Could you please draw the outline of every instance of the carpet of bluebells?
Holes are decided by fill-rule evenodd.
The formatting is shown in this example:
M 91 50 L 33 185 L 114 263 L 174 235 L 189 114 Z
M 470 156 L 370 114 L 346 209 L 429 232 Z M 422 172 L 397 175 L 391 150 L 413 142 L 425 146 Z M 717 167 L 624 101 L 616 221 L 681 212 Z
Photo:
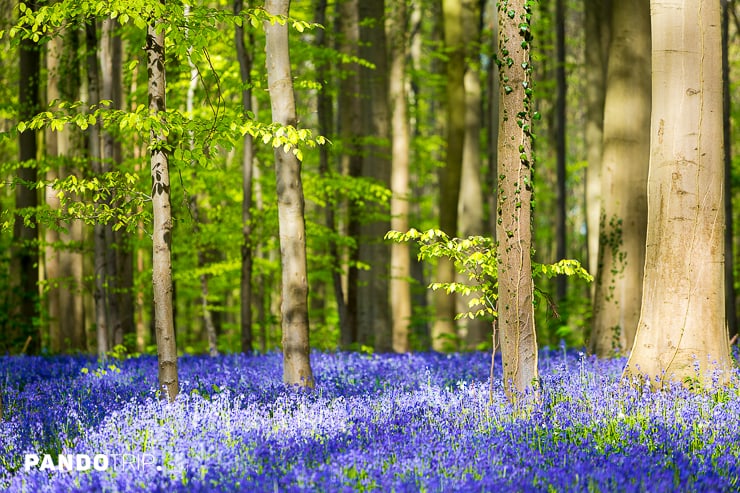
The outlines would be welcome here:
M 506 401 L 500 382 L 500 360 L 496 362 L 494 385 L 489 387 L 490 356 L 484 353 L 383 355 L 352 353 L 312 353 L 316 389 L 308 391 L 283 386 L 281 354 L 182 357 L 180 363 L 181 394 L 173 404 L 163 403 L 156 394 L 156 359 L 149 356 L 100 362 L 88 357 L 0 357 L 0 384 L 6 409 L 0 425 L 0 491 L 56 492 L 89 491 L 280 491 L 378 491 L 382 492 L 515 491 L 698 491 L 740 491 L 740 390 L 736 387 L 710 392 L 690 392 L 681 387 L 656 392 L 624 385 L 619 379 L 625 360 L 602 360 L 562 349 L 540 353 L 541 398 L 531 405 L 514 407 Z M 51 457 L 105 454 L 110 460 L 104 470 L 26 466 L 26 454 Z

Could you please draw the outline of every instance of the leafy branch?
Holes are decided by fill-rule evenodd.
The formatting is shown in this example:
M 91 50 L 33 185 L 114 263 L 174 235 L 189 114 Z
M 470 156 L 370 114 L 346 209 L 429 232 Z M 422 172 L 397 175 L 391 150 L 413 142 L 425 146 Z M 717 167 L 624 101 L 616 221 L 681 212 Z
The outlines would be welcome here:
M 451 238 L 441 230 L 433 229 L 421 232 L 413 228 L 406 232 L 389 231 L 384 238 L 397 242 L 416 242 L 419 246 L 418 260 L 425 261 L 441 258 L 447 258 L 453 261 L 458 272 L 466 276 L 468 282 L 430 283 L 429 288 L 433 290 L 443 289 L 448 293 L 456 292 L 466 296 L 479 294 L 468 301 L 468 312 L 457 313 L 456 318 L 475 318 L 487 315 L 497 317 L 496 302 L 498 298 L 498 270 L 497 247 L 492 238 L 480 236 L 470 236 L 466 238 Z M 594 279 L 577 260 L 564 259 L 552 264 L 532 263 L 533 278 L 551 278 L 558 275 L 574 276 L 591 283 Z M 535 292 L 538 297 L 552 304 L 551 298 L 542 290 L 535 288 Z

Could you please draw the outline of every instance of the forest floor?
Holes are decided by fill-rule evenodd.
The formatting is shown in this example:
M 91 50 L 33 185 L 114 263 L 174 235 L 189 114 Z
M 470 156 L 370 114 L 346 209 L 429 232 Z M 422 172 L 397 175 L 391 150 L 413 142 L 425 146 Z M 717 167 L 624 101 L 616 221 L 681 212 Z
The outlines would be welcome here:
M 397 491 L 447 492 L 452 491 L 737 491 L 740 487 L 740 389 L 736 386 L 709 392 L 690 392 L 680 386 L 658 392 L 629 386 L 619 381 L 624 359 L 599 360 L 574 350 L 543 350 L 540 355 L 541 395 L 538 402 L 516 408 L 506 401 L 501 384 L 500 360 L 496 360 L 493 386 L 489 385 L 490 353 L 379 355 L 313 352 L 311 359 L 317 387 L 311 391 L 288 388 L 281 383 L 282 361 L 279 352 L 262 355 L 187 356 L 180 359 L 181 393 L 173 404 L 166 404 L 157 397 L 156 357 L 111 359 L 102 364 L 90 357 L 0 357 L 0 388 L 5 406 L 0 426 L 0 489 L 14 492 L 71 491 Z

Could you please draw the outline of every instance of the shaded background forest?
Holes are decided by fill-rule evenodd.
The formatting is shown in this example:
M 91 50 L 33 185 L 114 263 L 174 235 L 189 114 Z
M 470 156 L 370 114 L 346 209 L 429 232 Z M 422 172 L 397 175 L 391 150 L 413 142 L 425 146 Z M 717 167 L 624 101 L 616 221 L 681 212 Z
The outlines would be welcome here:
M 280 345 L 280 263 L 272 146 L 293 140 L 302 151 L 306 207 L 311 345 L 320 349 L 397 350 L 391 330 L 398 321 L 390 295 L 391 243 L 382 240 L 387 230 L 442 228 L 453 236 L 490 235 L 495 230 L 496 132 L 498 121 L 495 1 L 459 1 L 460 12 L 452 12 L 439 1 L 294 1 L 291 10 L 291 55 L 300 127 L 312 132 L 286 136 L 270 132 L 263 29 L 256 17 L 232 15 L 251 6 L 237 2 L 173 8 L 167 35 L 167 95 L 174 230 L 172 235 L 175 321 L 180 351 L 208 352 L 210 334 L 219 351 L 272 350 Z M 22 42 L 4 35 L 0 55 L 2 199 L 0 352 L 103 352 L 121 344 L 133 352 L 153 351 L 148 129 L 145 118 L 147 91 L 144 29 L 122 11 L 113 19 L 82 20 L 76 12 L 49 21 L 51 31 Z M 574 257 L 596 274 L 594 202 L 586 187 L 597 180 L 587 137 L 589 92 L 606 71 L 604 42 L 608 39 L 608 2 L 541 0 L 534 7 L 532 48 L 535 108 L 537 112 L 534 225 L 535 260 L 544 263 Z M 536 307 L 538 340 L 543 345 L 585 345 L 591 329 L 593 290 L 583 282 L 557 278 L 537 285 L 547 295 Z M 411 317 L 399 323 L 408 327 L 407 350 L 431 349 L 431 333 L 443 302 L 425 287 L 436 279 L 437 266 L 417 262 L 414 247 L 406 246 L 410 265 Z M 726 126 L 730 128 L 728 190 L 735 205 L 740 172 L 736 149 L 740 22 L 734 1 L 725 2 L 730 102 Z M 490 348 L 490 321 L 458 321 L 434 349 Z M 33 162 L 19 163 L 19 140 L 34 124 L 17 124 L 55 101 L 37 136 Z M 24 51 L 38 53 L 38 108 L 20 105 L 32 84 L 21 83 Z M 39 291 L 22 287 L 23 257 L 38 252 Z M 394 192 L 408 221 L 397 223 L 399 203 L 392 204 L 391 179 L 399 165 L 406 169 L 408 189 Z M 262 122 L 254 140 L 254 155 L 246 168 L 244 130 L 251 122 Z M 33 239 L 22 239 L 14 226 L 17 215 L 38 222 Z M 2 29 L 9 30 L 24 9 L 4 0 Z M 405 126 L 391 120 L 400 98 L 408 105 Z M 601 8 L 594 39 L 584 8 Z M 29 186 L 38 204 L 18 202 L 18 191 Z M 452 155 L 460 155 L 460 176 L 450 173 Z M 249 288 L 251 313 L 242 309 L 241 294 Z M 248 288 L 242 274 L 245 260 L 252 265 Z M 407 149 L 399 141 L 398 127 L 408 130 Z M 251 89 L 251 109 L 243 106 L 243 90 Z M 100 326 L 106 327 L 105 349 L 98 343 Z M 727 321 L 736 334 L 735 307 Z M 316 136 L 325 136 L 330 143 L 316 146 Z M 466 302 L 458 299 L 456 311 L 466 311 Z M 252 203 L 244 212 L 246 189 Z

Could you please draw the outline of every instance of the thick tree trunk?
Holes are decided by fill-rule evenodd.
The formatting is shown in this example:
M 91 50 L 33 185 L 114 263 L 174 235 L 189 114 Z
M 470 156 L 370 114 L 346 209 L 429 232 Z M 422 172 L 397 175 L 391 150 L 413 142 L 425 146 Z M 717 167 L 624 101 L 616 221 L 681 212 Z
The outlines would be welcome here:
M 385 17 L 385 0 L 363 0 L 359 2 L 360 36 L 359 56 L 375 65 L 374 70 L 362 65 L 360 69 L 361 105 L 361 119 L 364 136 L 370 137 L 363 147 L 362 175 L 371 178 L 390 188 L 391 168 L 389 135 L 390 125 L 390 115 L 388 97 L 388 60 L 384 21 Z M 385 217 L 361 225 L 359 252 L 360 261 L 370 265 L 370 270 L 361 270 L 358 274 L 358 326 L 360 343 L 373 344 L 376 351 L 385 352 L 392 350 L 392 324 L 389 298 L 390 266 L 390 246 L 382 240 L 390 228 L 387 205 L 383 203 L 378 212 Z
M 623 0 L 612 4 L 612 20 L 603 131 L 602 194 L 598 266 L 594 296 L 593 325 L 589 346 L 591 351 L 601 357 L 625 354 L 631 349 L 640 314 L 647 220 L 647 178 L 650 155 L 650 115 L 651 111 L 650 78 L 650 16 L 648 0 Z
M 286 152 L 282 146 L 274 150 L 278 200 L 278 214 L 282 272 L 282 336 L 284 364 L 283 379 L 286 384 L 314 387 L 314 380 L 310 363 L 309 325 L 308 316 L 308 292 L 303 188 L 301 178 L 301 163 L 293 152 Z M 297 120 L 289 54 L 288 25 L 265 22 L 268 85 L 270 96 L 273 122 L 282 125 L 297 126 Z M 268 14 L 279 16 L 289 16 L 290 0 L 266 0 L 265 7 Z
M 656 388 L 668 381 L 677 381 L 689 385 L 712 386 L 729 382 L 732 366 L 725 320 L 724 253 L 724 177 L 722 131 L 721 25 L 719 2 L 651 0 L 652 37 L 652 89 L 651 150 L 648 184 L 648 208 L 647 245 L 641 314 L 634 346 L 624 374 L 629 377 L 647 377 Z
M 521 24 L 529 27 L 529 2 L 525 0 L 510 0 L 499 4 L 499 41 L 498 58 L 501 88 L 498 166 L 498 266 L 499 282 L 498 315 L 505 390 L 510 400 L 515 401 L 519 394 L 533 387 L 538 379 L 538 357 L 533 304 L 533 286 L 531 261 L 532 241 L 532 133 L 531 63 L 529 49 L 530 33 L 529 29 L 520 29 Z
M 586 193 L 587 236 L 588 248 L 588 270 L 593 275 L 597 275 L 598 267 L 599 229 L 601 205 L 601 177 L 605 91 L 609 40 L 609 20 L 611 12 L 611 0 L 584 0 L 586 49 L 585 54 L 586 84 L 585 89 L 586 111 L 585 137 L 587 150 Z
M 240 313 L 241 317 L 241 351 L 250 354 L 253 350 L 252 317 L 252 294 L 253 290 L 252 277 L 253 268 L 252 217 L 252 203 L 254 147 L 252 135 L 246 132 L 243 140 L 242 163 L 242 249 Z M 254 44 L 253 35 L 250 29 L 249 51 L 244 39 L 245 34 L 243 25 L 236 25 L 235 30 L 235 41 L 242 85 L 242 109 L 246 118 L 252 110 L 252 83 L 251 72 L 253 61 L 253 48 Z M 234 0 L 234 13 L 238 14 L 244 9 L 244 0 Z M 264 352 L 264 340 L 262 349 Z
M 464 83 L 465 65 L 462 14 L 462 6 L 460 0 L 442 0 L 443 17 L 444 42 L 447 53 L 447 90 L 446 135 L 447 147 L 445 165 L 439 172 L 439 228 L 451 237 L 458 236 L 458 208 L 462 170 L 463 149 L 465 134 L 465 112 L 461 110 L 465 105 L 465 87 Z M 439 289 L 435 294 L 435 319 L 432 329 L 432 348 L 437 351 L 453 350 L 457 348 L 457 330 L 455 322 L 455 296 Z M 436 282 L 447 283 L 455 281 L 455 271 L 453 262 L 446 258 L 440 258 L 437 265 Z
M 151 160 L 153 225 L 152 234 L 153 247 L 152 262 L 152 275 L 154 306 L 154 321 L 158 355 L 159 379 L 159 387 L 163 398 L 173 401 L 179 392 L 177 352 L 173 311 L 173 291 L 171 253 L 172 229 L 169 166 L 166 137 L 160 128 L 154 127 L 150 134 Z M 160 117 L 159 124 L 166 125 L 164 119 L 166 96 L 165 53 L 165 41 L 163 21 L 159 18 L 147 27 L 146 48 L 147 55 L 149 108 L 152 115 Z
M 407 29 L 408 17 L 406 1 L 392 3 L 389 33 L 390 57 L 390 76 L 389 97 L 391 105 L 392 164 L 391 179 L 391 229 L 398 231 L 407 231 L 409 227 L 409 163 L 410 141 L 408 116 L 406 62 L 408 51 L 408 38 Z M 392 315 L 393 350 L 400 353 L 409 351 L 409 326 L 412 313 L 410 278 L 411 251 L 408 244 L 395 242 L 391 247 L 391 267 L 390 295 Z

